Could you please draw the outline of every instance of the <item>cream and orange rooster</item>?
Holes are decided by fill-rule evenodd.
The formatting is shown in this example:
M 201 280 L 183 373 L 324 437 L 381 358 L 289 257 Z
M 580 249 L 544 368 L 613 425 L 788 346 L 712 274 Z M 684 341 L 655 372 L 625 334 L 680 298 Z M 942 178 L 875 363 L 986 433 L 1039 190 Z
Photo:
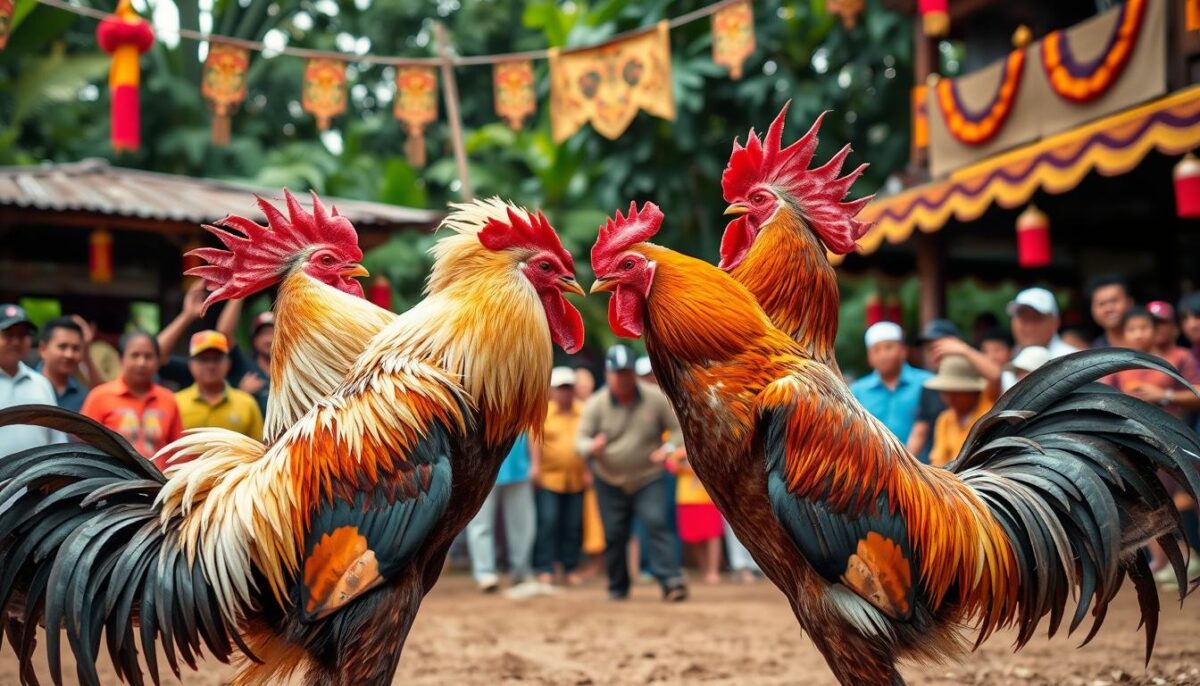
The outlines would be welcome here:
M 32 682 L 36 626 L 44 622 L 51 678 L 61 684 L 61 630 L 76 657 L 79 683 L 99 684 L 95 663 L 102 635 L 120 677 L 140 684 L 139 645 L 152 682 L 159 683 L 156 642 L 178 676 L 180 659 L 192 668 L 202 648 L 224 661 L 239 648 L 250 657 L 234 683 L 258 685 L 301 673 L 308 685 L 389 685 L 420 602 L 439 576 L 449 545 L 478 509 L 494 483 L 500 465 L 520 431 L 538 431 L 545 418 L 553 343 L 573 353 L 582 342 L 582 320 L 563 293 L 580 293 L 570 256 L 545 218 L 495 199 L 459 205 L 443 222 L 452 233 L 438 241 L 426 299 L 379 332 L 332 393 L 320 399 L 270 446 L 218 428 L 194 431 L 163 450 L 181 463 L 161 474 L 121 438 L 86 418 L 47 406 L 26 406 L 0 411 L 0 425 L 27 423 L 56 427 L 79 436 L 83 443 L 43 447 L 0 458 L 0 588 L 6 635 L 19 654 L 24 680 Z M 353 297 L 313 280 L 311 287 L 335 304 Z
M 720 269 L 647 242 L 657 231 L 664 216 L 649 203 L 604 225 L 592 252 L 596 291 L 611 291 L 609 321 L 620 336 L 643 336 L 658 379 L 677 411 L 695 473 L 765 573 L 787 596 L 795 613 L 841 683 L 854 686 L 903 684 L 895 663 L 901 659 L 942 660 L 968 649 L 967 627 L 977 627 L 976 646 L 1000 627 L 1015 627 L 1019 648 L 1048 614 L 1051 635 L 1061 627 L 1071 596 L 1079 599 L 1068 621 L 1072 631 L 1092 613 L 1091 639 L 1126 577 L 1134 583 L 1147 631 L 1147 660 L 1154 642 L 1159 600 L 1142 546 L 1150 539 L 1164 544 L 1182 589 L 1187 589 L 1179 520 L 1159 470 L 1193 496 L 1200 492 L 1200 444 L 1190 428 L 1161 409 L 1093 382 L 1121 369 L 1144 368 L 1179 377 L 1159 359 L 1125 350 L 1089 351 L 1053 361 L 1010 390 L 974 428 L 956 462 L 941 470 L 920 464 L 884 426 L 861 407 L 831 368 L 771 323 L 750 292 Z

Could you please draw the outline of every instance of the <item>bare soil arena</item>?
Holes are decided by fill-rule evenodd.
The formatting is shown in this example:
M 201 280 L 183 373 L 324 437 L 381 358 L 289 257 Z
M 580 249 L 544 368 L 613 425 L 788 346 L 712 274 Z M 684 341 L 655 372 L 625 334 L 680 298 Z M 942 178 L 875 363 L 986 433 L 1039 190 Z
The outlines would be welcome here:
M 782 596 L 771 584 L 694 586 L 692 599 L 680 605 L 663 605 L 653 586 L 638 586 L 628 603 L 607 602 L 601 583 L 564 591 L 558 596 L 517 601 L 479 594 L 465 575 L 445 576 L 423 605 L 393 683 L 411 685 L 523 683 L 528 684 L 795 684 L 825 686 L 836 685 L 820 655 L 801 633 Z M 1017 656 L 1010 652 L 1012 633 L 999 634 L 961 663 L 938 666 L 907 666 L 901 669 L 910 684 L 947 686 L 955 684 L 1025 684 L 1078 686 L 1200 684 L 1200 607 L 1190 600 L 1181 610 L 1171 594 L 1161 593 L 1163 608 L 1155 657 L 1148 668 L 1143 668 L 1144 634 L 1134 631 L 1139 619 L 1131 587 L 1113 603 L 1103 629 L 1090 646 L 1075 650 L 1088 625 L 1075 638 L 1036 639 Z M 183 684 L 201 686 L 226 684 L 234 669 L 210 662 L 199 672 L 184 673 Z M 6 646 L 0 658 L 0 685 L 18 684 L 16 659 Z M 74 683 L 74 665 L 64 645 L 64 676 Z M 119 683 L 105 662 L 100 673 L 105 683 Z M 45 675 L 44 651 L 38 650 L 39 664 Z

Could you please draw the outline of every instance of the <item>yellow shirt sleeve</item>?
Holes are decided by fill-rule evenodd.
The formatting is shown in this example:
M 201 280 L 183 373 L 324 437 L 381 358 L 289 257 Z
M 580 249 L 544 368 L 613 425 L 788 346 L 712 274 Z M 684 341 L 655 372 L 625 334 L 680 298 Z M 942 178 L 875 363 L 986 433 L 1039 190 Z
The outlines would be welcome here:
M 251 418 L 247 430 L 247 436 L 259 441 L 263 439 L 263 427 L 264 421 L 257 402 L 251 396 L 250 411 Z

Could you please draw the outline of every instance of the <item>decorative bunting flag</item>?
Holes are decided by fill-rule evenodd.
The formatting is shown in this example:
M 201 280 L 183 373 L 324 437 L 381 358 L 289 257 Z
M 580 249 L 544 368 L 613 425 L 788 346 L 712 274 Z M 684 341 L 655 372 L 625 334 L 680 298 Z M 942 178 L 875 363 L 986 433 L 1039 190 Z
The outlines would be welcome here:
M 610 139 L 618 138 L 633 120 L 639 109 L 668 120 L 676 118 L 672 89 L 669 37 L 667 22 L 663 20 L 653 29 L 626 39 L 592 48 L 568 52 L 550 50 L 551 92 L 551 120 L 553 140 L 560 142 L 571 136 L 584 124 L 590 121 L 597 132 Z
M 416 167 L 423 167 L 426 163 L 426 150 L 424 138 L 424 128 L 437 119 L 438 108 L 437 99 L 437 79 L 435 69 L 430 66 L 399 66 L 396 73 L 396 92 L 394 106 L 394 116 L 406 125 L 407 138 L 405 146 L 406 155 L 410 163 Z
M 845 29 L 850 30 L 856 28 L 858 17 L 864 9 L 864 0 L 826 0 L 826 10 L 830 13 L 839 16 L 842 24 Z
M 140 144 L 140 55 L 148 50 L 153 44 L 154 34 L 148 23 L 137 15 L 128 0 L 120 0 L 114 15 L 105 18 L 97 27 L 97 39 L 101 48 L 112 55 L 109 78 L 110 98 L 110 139 L 114 150 L 137 150 Z
M 303 109 L 316 117 L 319 129 L 327 129 L 332 118 L 343 113 L 347 106 L 345 65 L 342 61 L 324 58 L 313 58 L 308 61 L 305 68 L 302 98 Z
M 912 145 L 914 149 L 924 149 L 929 147 L 930 137 L 928 110 L 928 99 L 929 87 L 923 84 L 915 85 L 911 92 L 912 122 Z
M 723 8 L 712 16 L 713 50 L 713 62 L 729 69 L 731 78 L 735 80 L 741 79 L 744 61 L 755 51 L 755 41 L 753 15 L 749 0 Z
M 514 131 L 522 128 L 524 119 L 536 112 L 536 98 L 533 86 L 533 71 L 532 62 L 528 60 L 499 62 L 494 65 L 493 74 L 495 108 L 498 115 L 505 120 Z
M 11 28 L 14 9 L 12 0 L 0 0 L 0 50 L 5 49 Z
M 228 145 L 230 138 L 230 117 L 239 104 L 245 99 L 247 86 L 246 73 L 249 63 L 249 53 L 246 49 L 226 44 L 211 42 L 205 63 L 202 84 L 202 95 L 208 102 L 213 113 L 212 132 L 212 140 L 215 145 Z
M 1185 27 L 1188 32 L 1193 32 L 1200 31 L 1200 0 L 1186 0 L 1185 7 Z

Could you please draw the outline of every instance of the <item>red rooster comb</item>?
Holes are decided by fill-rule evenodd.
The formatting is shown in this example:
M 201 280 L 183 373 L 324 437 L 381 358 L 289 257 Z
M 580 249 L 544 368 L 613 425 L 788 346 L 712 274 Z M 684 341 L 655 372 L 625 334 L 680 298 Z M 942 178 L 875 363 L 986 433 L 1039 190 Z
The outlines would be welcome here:
M 288 190 L 283 189 L 288 211 L 287 217 L 277 208 L 261 197 L 256 196 L 258 206 L 267 219 L 268 226 L 262 226 L 244 217 L 232 215 L 204 228 L 216 236 L 227 249 L 205 247 L 189 251 L 189 256 L 204 260 L 207 264 L 187 270 L 185 274 L 203 279 L 205 287 L 212 291 L 203 307 L 226 299 L 244 297 L 267 287 L 278 281 L 291 265 L 298 254 L 318 245 L 331 245 L 344 254 L 346 259 L 356 261 L 362 258 L 356 231 L 348 219 L 339 215 L 335 206 L 328 211 L 316 195 L 312 193 L 313 210 L 310 214 Z
M 729 203 L 745 197 L 753 187 L 762 184 L 770 185 L 789 196 L 799 207 L 809 225 L 832 252 L 845 254 L 856 250 L 855 241 L 866 233 L 872 224 L 854 218 L 874 195 L 842 203 L 853 184 L 869 165 L 864 163 L 843 177 L 838 177 L 851 147 L 846 145 L 824 164 L 816 168 L 809 168 L 817 148 L 819 130 L 825 114 L 820 115 L 806 134 L 786 148 L 780 147 L 789 101 L 772 123 L 763 140 L 752 128 L 745 146 L 735 139 L 733 151 L 722 176 L 722 186 L 725 199 Z
M 609 271 L 612 262 L 622 252 L 633 245 L 647 240 L 652 237 L 659 231 L 664 215 L 658 206 L 652 202 L 646 202 L 639 213 L 634 200 L 630 205 L 627 216 L 623 216 L 619 210 L 600 227 L 597 240 L 592 249 L 591 255 L 592 263 L 598 275 Z
M 572 256 L 563 246 L 559 237 L 543 213 L 539 210 L 534 213 L 505 204 L 506 220 L 498 217 L 491 217 L 479 232 L 479 240 L 486 248 L 496 251 L 519 247 L 551 251 L 557 255 L 565 267 L 573 271 L 574 265 Z

